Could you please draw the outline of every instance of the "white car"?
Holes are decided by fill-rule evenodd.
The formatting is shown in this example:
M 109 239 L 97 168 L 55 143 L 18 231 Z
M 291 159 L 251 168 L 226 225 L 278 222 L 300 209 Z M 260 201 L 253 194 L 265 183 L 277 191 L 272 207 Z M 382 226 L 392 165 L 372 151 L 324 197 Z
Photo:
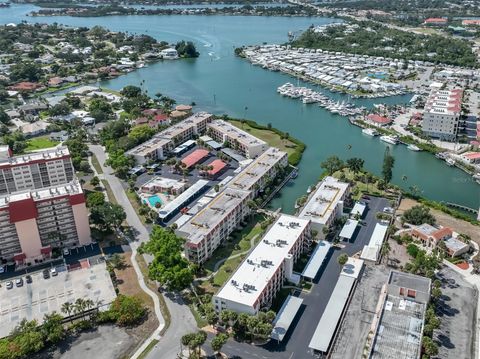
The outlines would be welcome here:
M 8 281 L 6 284 L 6 288 L 8 289 L 12 289 L 13 287 L 13 283 L 12 281 Z
M 70 252 L 68 248 L 64 248 L 63 251 L 63 255 L 65 256 L 70 254 Z
M 50 269 L 50 272 L 51 276 L 57 276 L 58 274 L 58 272 L 57 272 L 55 267 L 54 267 Z
M 0 266 L 0 274 L 5 272 L 5 267 L 4 266 Z

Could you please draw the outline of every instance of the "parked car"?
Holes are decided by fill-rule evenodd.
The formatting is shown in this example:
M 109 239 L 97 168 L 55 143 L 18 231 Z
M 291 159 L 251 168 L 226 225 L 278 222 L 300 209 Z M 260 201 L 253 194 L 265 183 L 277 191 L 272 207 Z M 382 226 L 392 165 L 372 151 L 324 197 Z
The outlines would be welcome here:
M 32 283 L 32 279 L 31 275 L 28 275 L 24 278 L 26 278 L 26 283 L 28 284 Z
M 70 250 L 68 248 L 64 248 L 63 251 L 63 255 L 66 256 L 64 255 L 69 255 L 70 254 Z
M 6 284 L 6 288 L 8 289 L 12 289 L 13 287 L 13 283 L 12 281 L 8 281 Z
M 43 272 L 43 278 L 46 279 L 50 278 L 50 273 L 48 269 L 45 269 Z
M 391 207 L 385 207 L 383 210 L 383 212 L 388 213 L 394 213 L 394 209 Z
M 20 278 L 18 278 L 15 280 L 15 284 L 18 288 L 19 287 L 23 286 L 23 280 L 20 276 Z
M 58 274 L 58 272 L 57 272 L 55 267 L 52 267 L 50 270 L 50 274 L 53 276 L 57 276 Z
M 0 274 L 5 272 L 5 267 L 4 266 L 0 266 Z

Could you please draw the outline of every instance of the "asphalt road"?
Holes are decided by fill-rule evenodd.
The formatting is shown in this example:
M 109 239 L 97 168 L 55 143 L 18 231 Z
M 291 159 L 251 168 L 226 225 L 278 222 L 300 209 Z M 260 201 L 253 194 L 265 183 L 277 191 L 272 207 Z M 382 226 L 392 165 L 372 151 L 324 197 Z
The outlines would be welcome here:
M 180 339 L 182 335 L 196 330 L 196 323 L 188 307 L 175 294 L 167 293 L 164 297 L 171 316 L 171 323 L 169 328 L 159 342 L 149 354 L 146 358 L 165 359 L 175 359 L 180 348 Z M 149 233 L 138 217 L 126 195 L 119 179 L 113 175 L 111 169 L 104 166 L 106 155 L 102 147 L 97 145 L 90 145 L 89 148 L 96 156 L 101 165 L 104 172 L 103 176 L 108 182 L 118 202 L 124 209 L 127 215 L 127 222 L 135 229 L 137 242 L 149 241 Z
M 389 202 L 385 199 L 372 197 L 368 202 L 368 208 L 363 218 L 364 224 L 357 229 L 350 243 L 343 242 L 346 248 L 331 251 L 329 257 L 318 274 L 310 293 L 300 295 L 304 300 L 301 308 L 290 328 L 283 342 L 279 344 L 271 342 L 261 347 L 229 340 L 221 350 L 231 357 L 248 359 L 253 358 L 269 358 L 302 359 L 314 356 L 308 346 L 315 330 L 335 287 L 342 267 L 337 262 L 337 257 L 342 253 L 352 255 L 362 250 L 364 245 L 367 244 L 378 220 L 376 218 L 376 213 L 389 206 Z M 211 350 L 207 344 L 204 348 L 208 354 L 212 354 Z

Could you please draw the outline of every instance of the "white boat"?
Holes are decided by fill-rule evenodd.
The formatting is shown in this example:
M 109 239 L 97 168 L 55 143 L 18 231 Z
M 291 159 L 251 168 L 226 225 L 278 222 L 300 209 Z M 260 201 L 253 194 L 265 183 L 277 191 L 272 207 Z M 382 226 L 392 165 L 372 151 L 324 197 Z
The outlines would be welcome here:
M 380 137 L 380 140 L 387 143 L 396 145 L 398 142 L 398 141 L 397 137 L 393 136 L 385 135 Z
M 362 129 L 362 133 L 363 133 L 370 136 L 377 136 L 378 134 L 378 133 L 375 129 L 369 128 L 364 128 L 366 129 Z
M 448 158 L 445 160 L 448 166 L 454 166 L 455 164 L 455 160 L 451 158 Z
M 407 146 L 408 149 L 414 151 L 421 151 L 421 149 L 417 146 L 413 144 L 411 144 Z
M 312 188 L 310 185 L 307 190 L 307 193 L 311 193 L 312 192 Z

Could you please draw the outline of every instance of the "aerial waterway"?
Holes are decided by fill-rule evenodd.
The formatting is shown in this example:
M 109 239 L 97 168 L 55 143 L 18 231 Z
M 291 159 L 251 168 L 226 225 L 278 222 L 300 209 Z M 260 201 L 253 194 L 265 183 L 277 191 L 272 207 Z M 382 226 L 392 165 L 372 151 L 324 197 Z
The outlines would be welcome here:
M 263 124 L 269 123 L 304 142 L 308 146 L 299 167 L 299 176 L 284 187 L 270 205 L 274 208 L 282 207 L 285 212 L 293 212 L 295 200 L 305 193 L 309 185 L 316 183 L 321 172 L 320 163 L 327 157 L 335 154 L 344 159 L 351 157 L 362 157 L 368 170 L 380 175 L 384 151 L 387 145 L 378 139 L 363 135 L 359 128 L 351 125 L 345 117 L 330 113 L 319 106 L 305 105 L 279 95 L 275 90 L 286 82 L 297 82 L 287 75 L 253 66 L 246 61 L 235 57 L 233 49 L 242 45 L 286 42 L 288 31 L 297 32 L 310 26 L 328 23 L 336 20 L 327 18 L 212 16 L 113 16 L 101 18 L 50 17 L 32 18 L 25 15 L 37 7 L 30 5 L 13 5 L 9 8 L 0 9 L 0 23 L 18 22 L 25 20 L 29 22 L 60 23 L 73 26 L 90 26 L 101 25 L 115 31 L 127 31 L 131 33 L 146 33 L 159 39 L 173 42 L 183 40 L 194 41 L 201 55 L 198 59 L 159 62 L 113 80 L 102 82 L 102 86 L 119 89 L 128 84 L 142 85 L 151 96 L 159 92 L 174 98 L 180 103 L 197 103 L 196 109 L 221 114 L 226 113 L 234 117 L 245 117 Z M 393 182 L 406 189 L 415 184 L 425 197 L 440 201 L 450 202 L 472 208 L 478 208 L 480 204 L 480 186 L 469 176 L 458 169 L 446 166 L 444 162 L 427 153 L 410 151 L 404 146 L 391 146 L 392 153 L 396 158 Z M 374 103 L 407 103 L 412 96 L 404 95 L 382 99 L 352 99 L 356 106 L 372 107 Z M 327 94 L 336 101 L 349 100 L 346 96 L 334 93 Z M 316 87 L 300 81 L 299 85 L 324 91 Z

